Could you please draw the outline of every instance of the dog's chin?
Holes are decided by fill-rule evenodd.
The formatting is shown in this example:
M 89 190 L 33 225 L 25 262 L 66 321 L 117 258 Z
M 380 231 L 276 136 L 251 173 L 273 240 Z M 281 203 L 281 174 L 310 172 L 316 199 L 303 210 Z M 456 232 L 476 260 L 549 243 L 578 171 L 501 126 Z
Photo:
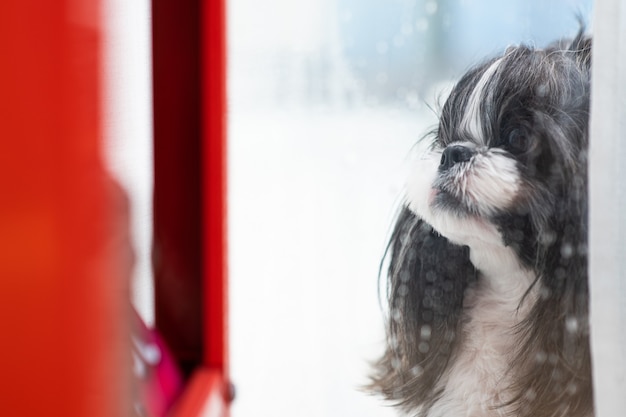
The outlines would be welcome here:
M 440 234 L 456 244 L 471 246 L 489 244 L 503 247 L 503 241 L 498 229 L 490 220 L 497 211 L 510 204 L 511 198 L 502 192 L 503 187 L 497 188 L 500 184 L 479 184 L 480 178 L 474 176 L 468 186 L 484 189 L 480 191 L 466 189 L 464 195 L 460 196 L 453 192 L 453 188 L 450 184 L 458 181 L 453 178 L 447 178 L 438 170 L 441 152 L 431 152 L 419 158 L 414 165 L 414 171 L 409 177 L 407 188 L 408 207 L 414 213 L 428 223 Z M 483 203 L 492 200 L 491 204 Z M 478 198 L 483 201 L 479 205 Z M 496 201 L 499 197 L 503 201 Z

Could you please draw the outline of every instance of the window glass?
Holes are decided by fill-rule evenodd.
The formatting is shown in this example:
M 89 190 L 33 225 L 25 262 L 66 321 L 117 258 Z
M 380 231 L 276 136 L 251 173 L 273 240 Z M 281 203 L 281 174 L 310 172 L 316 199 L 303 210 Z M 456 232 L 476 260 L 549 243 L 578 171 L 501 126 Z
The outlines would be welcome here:
M 435 124 L 438 105 L 443 103 L 445 91 L 467 68 L 513 44 L 528 43 L 540 46 L 561 37 L 573 36 L 579 28 L 577 16 L 590 23 L 591 0 L 509 0 L 298 0 L 232 0 L 228 2 L 229 76 L 229 181 L 231 370 L 238 396 L 233 406 L 233 416 L 373 416 L 396 415 L 382 401 L 358 390 L 366 382 L 370 363 L 383 351 L 384 334 L 377 275 L 395 210 L 400 202 L 411 146 Z

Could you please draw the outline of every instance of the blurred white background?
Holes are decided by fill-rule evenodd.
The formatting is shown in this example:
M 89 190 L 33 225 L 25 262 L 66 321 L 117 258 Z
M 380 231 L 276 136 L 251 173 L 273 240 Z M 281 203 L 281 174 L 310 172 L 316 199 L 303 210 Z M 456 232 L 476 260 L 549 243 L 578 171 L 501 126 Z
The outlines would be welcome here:
M 350 70 L 341 50 L 336 3 L 321 0 L 252 2 L 243 0 L 229 2 L 229 152 L 231 368 L 238 395 L 232 410 L 233 417 L 263 416 L 373 416 L 393 415 L 392 410 L 360 389 L 367 381 L 369 363 L 382 353 L 384 337 L 382 314 L 378 301 L 377 274 L 393 212 L 403 181 L 403 161 L 425 125 L 422 113 L 397 106 L 379 106 L 375 95 L 369 97 Z

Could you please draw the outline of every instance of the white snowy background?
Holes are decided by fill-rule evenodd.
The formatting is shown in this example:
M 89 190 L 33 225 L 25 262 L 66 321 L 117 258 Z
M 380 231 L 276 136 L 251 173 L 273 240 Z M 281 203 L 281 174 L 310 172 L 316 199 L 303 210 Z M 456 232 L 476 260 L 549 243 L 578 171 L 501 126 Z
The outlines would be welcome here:
M 395 202 L 400 194 L 403 161 L 420 127 L 421 117 L 381 110 L 361 109 L 353 111 L 303 108 L 267 111 L 237 111 L 235 105 L 231 116 L 230 167 L 230 214 L 231 356 L 232 376 L 237 386 L 238 399 L 233 406 L 233 416 L 385 416 L 378 402 L 357 389 L 367 381 L 368 363 L 382 352 L 384 335 L 377 295 L 377 273 Z
M 400 195 L 408 152 L 424 129 L 423 111 L 381 106 L 360 87 L 341 55 L 334 2 L 316 0 L 255 2 L 236 0 L 229 2 L 230 30 L 229 179 L 231 371 L 238 395 L 231 411 L 234 417 L 254 416 L 327 417 L 395 415 L 387 405 L 359 389 L 367 380 L 370 362 L 382 353 L 384 337 L 382 313 L 378 300 L 378 269 L 396 203 Z

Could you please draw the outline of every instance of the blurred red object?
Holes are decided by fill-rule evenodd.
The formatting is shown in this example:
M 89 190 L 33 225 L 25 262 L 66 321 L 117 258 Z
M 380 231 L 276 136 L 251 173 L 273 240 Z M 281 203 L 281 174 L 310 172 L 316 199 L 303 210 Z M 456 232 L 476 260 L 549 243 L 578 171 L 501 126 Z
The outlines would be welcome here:
M 0 5 L 0 50 L 3 54 L 0 69 L 0 111 L 2 147 L 0 154 L 0 332 L 0 408 L 4 416 L 110 417 L 131 415 L 130 388 L 130 346 L 128 342 L 128 253 L 119 245 L 124 236 L 117 233 L 124 223 L 118 214 L 119 196 L 111 185 L 102 163 L 101 82 L 102 23 L 99 0 L 1 0 Z

